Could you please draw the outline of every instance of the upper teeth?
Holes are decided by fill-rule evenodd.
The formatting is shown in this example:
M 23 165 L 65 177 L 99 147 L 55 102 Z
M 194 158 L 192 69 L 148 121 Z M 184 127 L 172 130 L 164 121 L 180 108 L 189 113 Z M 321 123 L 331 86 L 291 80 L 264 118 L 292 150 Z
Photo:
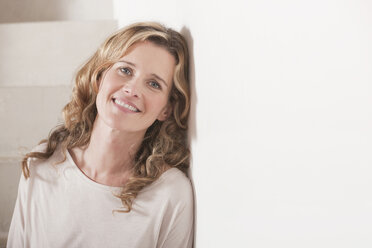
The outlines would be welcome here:
M 117 99 L 115 99 L 115 103 L 116 103 L 121 106 L 126 108 L 132 111 L 136 112 L 140 111 L 138 109 L 119 100 Z

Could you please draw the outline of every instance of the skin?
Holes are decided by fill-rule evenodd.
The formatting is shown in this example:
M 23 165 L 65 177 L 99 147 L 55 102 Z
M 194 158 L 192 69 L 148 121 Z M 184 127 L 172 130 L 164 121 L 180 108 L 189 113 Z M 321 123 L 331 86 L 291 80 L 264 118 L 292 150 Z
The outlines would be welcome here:
M 133 157 L 142 141 L 147 128 L 156 120 L 163 121 L 170 115 L 171 108 L 168 102 L 175 66 L 175 59 L 167 50 L 150 42 L 146 41 L 134 44 L 122 58 L 110 68 L 105 71 L 99 83 L 99 90 L 97 95 L 96 104 L 98 113 L 94 124 L 90 142 L 86 148 L 72 148 L 70 153 L 76 164 L 86 176 L 98 183 L 111 186 L 121 186 L 125 184 L 130 176 L 133 163 Z M 128 104 L 123 107 L 123 103 Z

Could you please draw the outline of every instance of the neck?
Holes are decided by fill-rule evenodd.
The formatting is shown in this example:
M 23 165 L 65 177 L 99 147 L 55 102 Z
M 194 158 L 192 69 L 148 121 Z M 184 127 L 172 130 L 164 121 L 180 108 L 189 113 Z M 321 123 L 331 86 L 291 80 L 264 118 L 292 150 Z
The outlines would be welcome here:
M 78 166 L 88 177 L 97 182 L 100 183 L 113 186 L 121 186 L 129 179 L 134 163 L 134 157 L 143 139 L 145 133 L 143 132 L 133 133 L 125 132 L 113 129 L 108 126 L 98 117 L 94 123 L 94 124 L 89 144 L 85 149 L 77 148 L 73 150 L 75 157 L 75 161 Z

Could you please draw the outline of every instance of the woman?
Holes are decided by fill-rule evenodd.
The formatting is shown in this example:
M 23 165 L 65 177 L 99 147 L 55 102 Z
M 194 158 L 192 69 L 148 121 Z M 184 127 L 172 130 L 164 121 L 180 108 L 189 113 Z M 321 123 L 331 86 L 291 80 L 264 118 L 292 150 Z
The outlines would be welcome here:
M 22 163 L 23 175 L 20 181 L 18 196 L 9 233 L 8 247 L 191 247 L 193 236 L 193 201 L 191 184 L 185 174 L 188 167 L 189 153 L 186 143 L 187 121 L 189 110 L 188 52 L 186 42 L 180 34 L 157 23 L 137 23 L 119 31 L 107 39 L 104 43 L 80 70 L 77 75 L 71 101 L 63 109 L 64 123 L 52 131 L 47 139 L 25 156 Z

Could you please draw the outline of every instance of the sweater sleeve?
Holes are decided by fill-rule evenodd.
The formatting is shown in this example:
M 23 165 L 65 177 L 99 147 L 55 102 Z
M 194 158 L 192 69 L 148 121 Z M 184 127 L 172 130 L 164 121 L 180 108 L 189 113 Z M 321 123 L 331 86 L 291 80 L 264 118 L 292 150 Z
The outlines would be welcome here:
M 194 214 L 193 193 L 190 181 L 185 178 L 187 180 L 181 180 L 181 184 L 175 191 L 171 192 L 177 195 L 173 198 L 173 202 L 168 206 L 168 209 L 162 225 L 163 237 L 161 240 L 162 241 L 158 247 L 165 248 L 190 248 L 193 246 L 194 226 Z
M 7 248 L 11 248 L 15 247 L 16 248 L 29 247 L 30 245 L 26 242 L 27 237 L 26 224 L 29 217 L 28 212 L 28 205 L 30 185 L 32 180 L 33 175 L 32 166 L 31 166 L 33 159 L 28 158 L 27 165 L 30 171 L 30 178 L 26 179 L 22 173 L 20 179 L 18 189 L 18 193 L 15 206 L 13 213 L 12 219 L 8 235 L 7 244 Z M 33 148 L 31 152 L 40 151 L 44 151 L 46 147 L 46 143 L 42 143 Z
M 26 201 L 26 188 L 27 184 L 26 180 L 22 174 L 21 176 L 18 188 L 18 193 L 14 210 L 10 227 L 8 235 L 7 244 L 7 248 L 19 247 L 20 248 L 25 247 L 24 241 L 25 229 L 25 223 L 26 205 L 25 207 Z
M 186 205 L 177 215 L 166 238 L 162 248 L 191 248 L 193 244 L 193 212 L 192 207 Z

